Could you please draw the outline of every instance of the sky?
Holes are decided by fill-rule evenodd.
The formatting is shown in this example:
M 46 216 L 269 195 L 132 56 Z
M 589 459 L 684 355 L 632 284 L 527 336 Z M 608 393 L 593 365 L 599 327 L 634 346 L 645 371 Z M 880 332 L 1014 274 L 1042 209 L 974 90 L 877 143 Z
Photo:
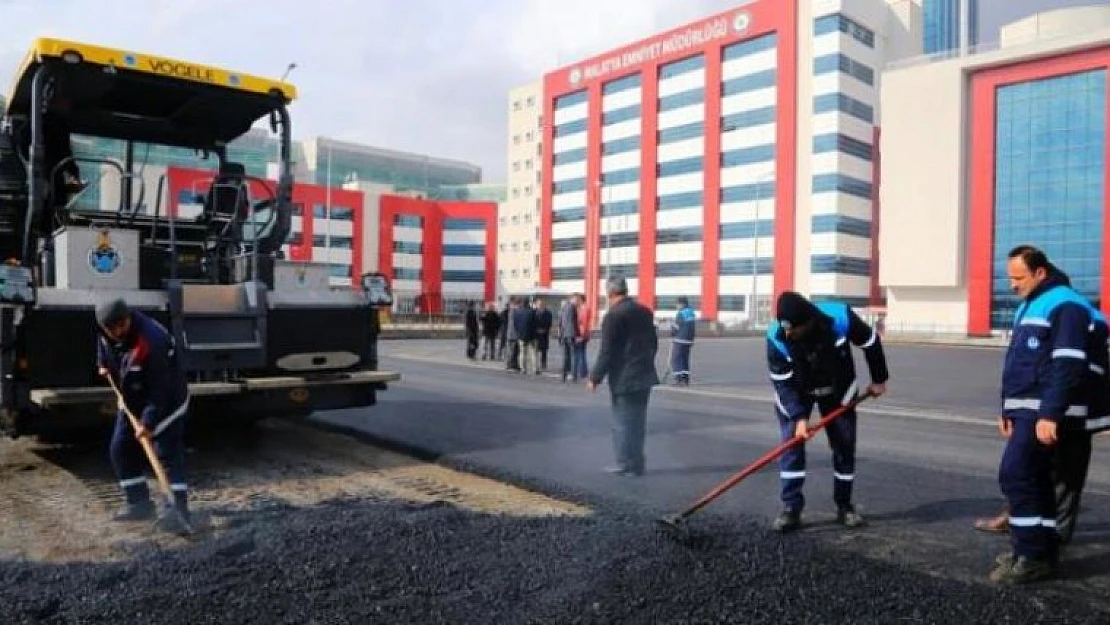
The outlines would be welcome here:
M 508 90 L 540 78 L 546 71 L 714 13 L 747 3 L 738 0 L 358 0 L 0 0 L 4 36 L 0 40 L 0 83 L 4 90 L 34 36 L 54 36 L 166 56 L 276 78 L 292 63 L 297 63 L 288 79 L 299 88 L 300 98 L 292 107 L 295 138 L 305 139 L 319 135 L 480 164 L 485 182 L 504 182 L 506 167 Z M 999 25 L 1035 11 L 1064 6 L 1110 4 L 1110 0 L 981 0 L 981 41 L 996 40 Z

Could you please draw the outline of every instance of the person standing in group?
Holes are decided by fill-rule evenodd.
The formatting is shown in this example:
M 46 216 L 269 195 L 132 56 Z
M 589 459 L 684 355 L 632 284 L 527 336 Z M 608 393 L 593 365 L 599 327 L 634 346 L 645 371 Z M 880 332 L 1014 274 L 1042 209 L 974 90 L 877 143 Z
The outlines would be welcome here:
M 578 334 L 577 309 L 576 298 L 572 296 L 565 299 L 560 309 L 558 325 L 558 333 L 563 355 L 562 380 L 565 384 L 569 375 L 573 382 L 578 382 L 577 370 L 574 365 L 576 339 Z
M 850 403 L 858 396 L 858 385 L 850 343 L 863 349 L 871 380 L 868 391 L 877 397 L 885 393 L 889 373 L 882 345 L 877 333 L 846 304 L 833 302 L 815 304 L 796 292 L 786 291 L 778 298 L 776 318 L 767 331 L 767 356 L 770 376 L 775 392 L 775 402 L 782 442 L 809 435 L 808 420 L 815 404 L 823 415 Z M 827 425 L 826 434 L 833 453 L 833 495 L 839 523 L 847 527 L 857 527 L 864 524 L 864 518 L 854 508 L 852 501 L 855 464 L 857 416 L 853 408 Z M 806 475 L 805 442 L 792 446 L 782 457 L 780 463 L 781 498 L 784 508 L 774 522 L 774 530 L 785 532 L 800 528 L 805 499 L 802 492 Z
M 613 441 L 617 464 L 607 468 L 607 472 L 619 475 L 643 475 L 646 463 L 644 451 L 646 428 L 646 413 L 652 387 L 660 383 L 655 366 L 658 338 L 653 312 L 629 297 L 626 279 L 614 276 L 606 282 L 609 310 L 603 321 L 600 350 L 586 386 L 592 393 L 608 376 L 611 398 L 613 422 Z
M 512 371 L 520 371 L 520 345 L 518 339 L 517 328 L 515 320 L 516 313 L 519 308 L 519 301 L 517 297 L 511 296 L 508 301 L 505 317 L 506 328 L 505 333 L 507 350 L 506 365 L 506 369 Z
M 537 298 L 535 312 L 535 346 L 537 357 L 536 375 L 546 370 L 549 347 L 550 335 L 553 324 L 553 316 L 551 311 L 545 307 L 543 299 Z
M 508 337 L 510 322 L 510 318 L 512 298 L 510 298 L 505 303 L 503 310 L 500 312 L 499 339 L 497 355 L 497 360 L 505 359 L 508 357 L 506 353 L 506 347 L 509 343 Z
M 495 304 L 491 302 L 487 306 L 487 308 L 481 318 L 481 323 L 483 339 L 482 360 L 492 360 L 496 359 L 496 342 L 500 327 L 500 317 L 497 312 Z
M 513 331 L 515 336 L 516 352 L 519 364 L 519 369 L 524 375 L 535 371 L 535 349 L 536 319 L 535 312 L 531 307 L 526 299 L 517 299 L 517 306 L 512 315 Z
M 691 376 L 690 367 L 690 358 L 695 336 L 696 313 L 690 307 L 688 298 L 684 296 L 679 296 L 676 303 L 677 311 L 675 318 L 672 324 L 672 352 L 670 365 L 677 385 L 689 385 Z
M 466 357 L 472 360 L 476 359 L 476 357 L 479 341 L 479 318 L 475 303 L 471 301 L 466 303 L 464 318 L 464 322 L 466 346 Z
M 1067 277 L 1049 262 L 1044 252 L 1027 244 L 1009 250 L 1007 265 L 1010 288 L 1023 300 L 1015 312 L 1013 328 L 1003 367 L 999 429 L 1008 440 L 999 467 L 999 487 L 1006 497 L 1012 549 L 995 559 L 996 568 L 988 575 L 992 582 L 1007 584 L 1027 583 L 1052 577 L 1057 571 L 1061 531 L 1057 520 L 1062 516 L 1068 526 L 1063 532 L 1070 539 L 1090 458 L 1090 435 L 1110 426 L 1107 417 L 1105 318 L 1080 294 L 1070 287 Z
M 576 378 L 588 378 L 587 352 L 588 344 L 592 328 L 592 314 L 587 305 L 585 295 L 578 292 L 575 296 L 576 305 L 577 332 L 574 341 L 573 353 L 574 357 L 574 374 Z

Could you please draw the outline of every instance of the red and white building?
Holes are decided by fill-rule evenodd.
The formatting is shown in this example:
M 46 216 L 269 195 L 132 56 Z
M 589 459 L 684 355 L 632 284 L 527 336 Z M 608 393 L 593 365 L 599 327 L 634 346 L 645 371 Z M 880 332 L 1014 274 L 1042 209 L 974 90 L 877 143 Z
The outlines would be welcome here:
M 391 279 L 397 310 L 437 313 L 455 309 L 462 301 L 493 301 L 496 283 L 497 205 L 492 202 L 445 202 L 367 191 L 357 188 L 330 188 L 313 184 L 295 183 L 293 191 L 294 217 L 286 253 L 288 259 L 329 264 L 334 286 L 352 285 L 352 279 L 365 272 L 380 271 Z M 212 181 L 213 171 L 168 167 L 166 171 L 168 214 L 199 212 L 200 204 Z M 260 182 L 251 181 L 252 198 L 257 201 L 270 195 Z
M 862 308 L 880 302 L 875 239 L 878 232 L 878 98 L 881 69 L 888 60 L 920 51 L 920 6 L 892 0 L 759 0 L 552 71 L 544 76 L 543 97 L 541 283 L 562 290 L 584 292 L 591 306 L 601 306 L 606 275 L 624 274 L 638 299 L 666 316 L 679 296 L 687 296 L 702 318 L 731 323 L 753 319 L 765 321 L 775 295 L 787 289 L 837 298 Z
M 1069 274 L 1073 286 L 1105 312 L 1110 312 L 1110 194 L 1110 143 L 1106 139 L 1110 99 L 1110 7 L 1094 6 L 1050 11 L 1002 27 L 999 45 L 988 51 L 945 59 L 921 59 L 888 69 L 883 82 L 882 268 L 879 277 L 888 294 L 887 328 L 894 330 L 980 335 L 1002 332 L 1011 325 L 1018 301 L 1009 290 L 1005 265 L 1009 249 L 1023 243 L 1043 248 L 1052 262 Z

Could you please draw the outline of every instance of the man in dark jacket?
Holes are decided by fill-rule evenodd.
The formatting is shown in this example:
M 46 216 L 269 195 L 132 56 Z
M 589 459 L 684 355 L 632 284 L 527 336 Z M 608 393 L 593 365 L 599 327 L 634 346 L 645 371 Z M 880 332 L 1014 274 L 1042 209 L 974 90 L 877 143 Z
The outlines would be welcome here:
M 770 377 L 774 386 L 776 410 L 783 442 L 808 433 L 808 420 L 815 404 L 823 415 L 854 400 L 859 389 L 850 343 L 863 349 L 872 382 L 868 390 L 876 396 L 884 394 L 889 374 L 881 342 L 877 333 L 844 304 L 832 302 L 812 303 L 797 292 L 787 291 L 779 297 L 776 316 L 767 333 L 767 354 Z M 852 487 L 855 475 L 856 428 L 857 416 L 853 409 L 827 425 L 826 434 L 833 453 L 833 490 L 838 522 L 847 527 L 859 527 L 865 522 L 852 506 Z M 805 500 L 802 491 L 806 475 L 805 443 L 794 446 L 783 455 L 780 464 L 781 497 L 784 508 L 774 523 L 774 529 L 784 532 L 799 528 Z
M 577 371 L 574 367 L 574 350 L 578 333 L 578 323 L 576 299 L 572 296 L 565 300 L 560 310 L 559 317 L 559 340 L 563 350 L 563 360 L 562 381 L 566 383 L 568 375 L 572 377 L 572 381 L 576 383 L 578 379 Z
M 500 317 L 497 312 L 495 305 L 491 302 L 482 316 L 481 321 L 483 339 L 482 356 L 482 360 L 492 360 L 496 358 L 496 341 L 500 327 Z
M 623 277 L 613 277 L 607 281 L 607 293 L 610 306 L 602 325 L 602 342 L 598 356 L 586 386 L 592 392 L 608 376 L 613 413 L 613 439 L 617 464 L 605 470 L 618 475 L 643 475 L 645 468 L 644 443 L 646 424 L 646 411 L 652 387 L 659 383 L 655 365 L 658 337 L 653 314 L 650 310 L 629 298 L 627 283 Z
M 497 359 L 502 359 L 506 358 L 506 348 L 508 341 L 508 333 L 510 325 L 510 317 L 512 298 L 509 298 L 505 303 L 504 307 L 500 314 L 499 338 Z
M 536 372 L 537 375 L 547 369 L 547 359 L 549 348 L 550 335 L 553 324 L 553 316 L 551 311 L 547 309 L 542 299 L 537 299 L 535 313 L 535 346 L 538 357 Z
M 143 313 L 130 310 L 122 299 L 114 298 L 96 306 L 98 375 L 112 378 L 123 396 L 110 446 L 110 458 L 125 497 L 125 505 L 114 518 L 120 522 L 153 518 L 155 512 L 143 473 L 145 456 L 138 439 L 150 439 L 166 470 L 177 507 L 185 516 L 188 502 L 184 466 L 184 426 L 189 404 L 188 384 L 177 355 L 173 337 L 162 325 Z M 142 424 L 138 432 L 132 432 L 131 423 L 123 411 L 126 406 Z
M 466 354 L 467 358 L 472 360 L 476 359 L 479 339 L 479 322 L 478 313 L 474 302 L 467 302 L 466 307 L 464 320 L 466 343 Z
M 1053 576 L 1056 570 L 1062 533 L 1070 538 L 1090 456 L 1089 436 L 1110 426 L 1107 419 L 1105 317 L 1068 284 L 1067 278 L 1050 264 L 1045 254 L 1035 247 L 1022 245 L 1009 251 L 1007 269 L 1011 288 L 1023 301 L 1016 311 L 1011 339 L 1003 366 L 999 428 L 1008 439 L 999 470 L 1000 487 L 1007 500 L 1012 551 L 999 556 L 989 579 L 1000 584 L 1026 583 Z M 1068 446 L 1067 454 L 1053 451 L 1062 445 Z M 1061 532 L 1060 519 L 1068 526 Z
M 695 335 L 696 315 L 689 305 L 689 300 L 684 295 L 677 298 L 677 310 L 675 318 L 672 324 L 672 356 L 670 365 L 677 385 L 689 386 L 691 373 L 690 368 L 690 354 L 694 343 Z
M 521 298 L 518 306 L 512 313 L 512 320 L 519 361 L 520 371 L 525 374 L 536 371 L 536 354 L 535 350 L 536 340 L 536 315 L 526 298 Z

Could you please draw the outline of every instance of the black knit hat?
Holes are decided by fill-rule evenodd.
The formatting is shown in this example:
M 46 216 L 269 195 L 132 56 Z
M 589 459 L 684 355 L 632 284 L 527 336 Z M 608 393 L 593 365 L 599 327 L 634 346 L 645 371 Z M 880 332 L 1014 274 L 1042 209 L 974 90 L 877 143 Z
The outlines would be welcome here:
M 813 304 L 803 296 L 796 292 L 786 291 L 780 295 L 777 305 L 776 317 L 784 328 L 788 328 L 803 325 L 817 316 L 819 312 Z
M 119 322 L 131 315 L 129 309 L 125 301 L 121 298 L 105 299 L 96 306 L 95 313 L 97 324 L 102 327 L 107 327 Z

